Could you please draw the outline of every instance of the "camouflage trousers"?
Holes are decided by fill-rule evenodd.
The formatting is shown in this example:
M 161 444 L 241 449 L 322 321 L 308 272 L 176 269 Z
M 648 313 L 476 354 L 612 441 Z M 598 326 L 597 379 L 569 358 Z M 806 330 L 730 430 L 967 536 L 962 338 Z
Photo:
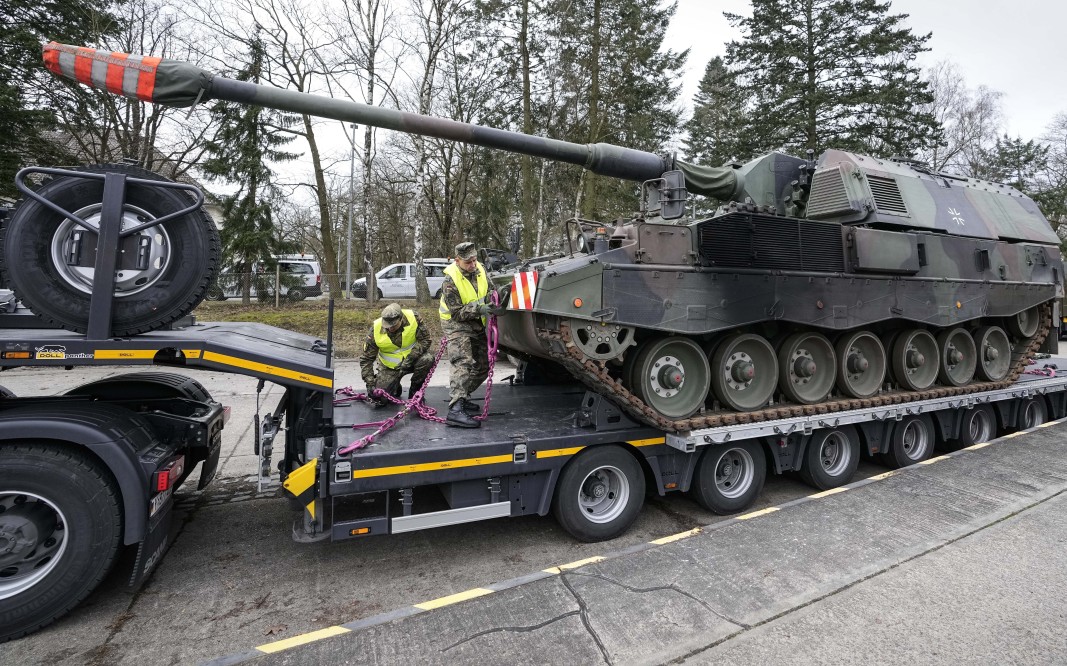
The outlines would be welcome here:
M 447 337 L 447 353 L 450 363 L 450 406 L 462 399 L 467 399 L 487 379 L 489 370 L 488 357 L 488 342 L 484 332 L 477 333 L 450 330 L 446 323 L 445 330 Z
M 395 397 L 402 397 L 401 378 L 409 372 L 401 372 L 399 368 L 392 369 L 382 366 L 380 362 L 376 362 L 377 374 L 375 378 L 375 387 L 383 389 Z M 434 360 L 434 354 L 425 353 L 415 358 L 414 368 L 411 372 L 411 387 L 408 394 L 409 398 L 421 387 L 425 381 Z M 406 358 L 411 359 L 412 354 Z

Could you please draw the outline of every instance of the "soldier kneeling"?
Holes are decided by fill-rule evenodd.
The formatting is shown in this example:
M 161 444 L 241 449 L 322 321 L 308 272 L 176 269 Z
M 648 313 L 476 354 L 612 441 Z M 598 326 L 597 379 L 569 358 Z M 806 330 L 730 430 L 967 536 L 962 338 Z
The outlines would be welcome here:
M 370 394 L 376 387 L 400 399 L 402 393 L 401 378 L 407 374 L 412 374 L 408 397 L 412 398 L 424 383 L 434 360 L 429 352 L 431 341 L 429 332 L 415 312 L 392 302 L 383 309 L 380 317 L 374 321 L 368 333 L 360 359 L 361 375 Z M 383 400 L 375 400 L 378 406 L 388 404 Z

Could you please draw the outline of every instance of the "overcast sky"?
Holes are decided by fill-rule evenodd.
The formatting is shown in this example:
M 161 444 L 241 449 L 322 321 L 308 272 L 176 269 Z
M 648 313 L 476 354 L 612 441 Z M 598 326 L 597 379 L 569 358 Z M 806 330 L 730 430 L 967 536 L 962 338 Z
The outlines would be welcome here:
M 927 43 L 931 50 L 919 62 L 925 66 L 944 59 L 952 60 L 959 66 L 970 88 L 985 85 L 1002 93 L 1008 133 L 1028 139 L 1040 136 L 1056 114 L 1067 110 L 1067 0 L 892 0 L 892 13 L 909 15 L 907 22 L 916 34 L 934 33 Z M 682 96 L 689 102 L 695 92 L 707 62 L 716 55 L 724 55 L 725 43 L 740 36 L 722 16 L 724 11 L 744 15 L 752 13 L 749 0 L 678 0 L 678 9 L 667 34 L 675 49 L 691 48 Z

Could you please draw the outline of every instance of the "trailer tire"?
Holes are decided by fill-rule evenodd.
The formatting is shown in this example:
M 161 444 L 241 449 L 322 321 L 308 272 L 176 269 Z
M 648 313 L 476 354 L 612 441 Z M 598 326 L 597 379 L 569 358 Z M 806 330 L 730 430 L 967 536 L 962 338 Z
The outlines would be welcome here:
M 221 247 L 217 228 L 202 208 L 153 228 L 160 233 L 143 232 L 155 259 L 148 261 L 144 268 L 115 271 L 127 275 L 123 294 L 112 298 L 112 336 L 127 336 L 155 330 L 188 314 L 203 300 L 218 268 Z M 57 258 L 68 252 L 68 227 L 73 234 L 73 222 L 29 197 L 18 204 L 0 230 L 0 275 L 23 302 L 38 316 L 53 325 L 83 333 L 88 327 L 93 275 L 87 265 L 69 265 Z M 99 220 L 104 181 L 63 175 L 45 183 L 36 193 L 58 206 L 89 221 Z M 132 223 L 159 218 L 187 207 L 194 201 L 183 191 L 138 184 L 127 185 L 124 218 Z M 122 173 L 139 179 L 166 181 L 159 175 L 130 165 L 98 165 L 79 170 L 96 173 Z M 82 263 L 91 255 L 89 241 L 82 241 L 89 246 L 81 250 Z
M 1026 399 L 1020 406 L 1017 428 L 1021 430 L 1025 430 L 1035 428 L 1046 422 L 1048 411 L 1042 397 Z
M 935 433 L 932 422 L 927 415 L 914 415 L 905 417 L 896 424 L 889 439 L 889 445 L 887 449 L 879 454 L 879 459 L 883 465 L 895 469 L 913 465 L 929 458 L 933 453 L 935 441 Z
M 756 501 L 765 483 L 766 471 L 766 456 L 759 441 L 747 441 L 734 444 L 708 446 L 697 465 L 693 482 L 688 492 L 689 496 L 704 508 L 719 515 L 727 515 L 740 512 L 748 508 Z
M 802 480 L 816 489 L 825 490 L 842 486 L 850 482 L 858 467 L 861 454 L 861 447 L 858 433 L 854 427 L 843 426 L 836 428 L 816 431 L 808 442 L 801 468 L 799 472 Z
M 553 503 L 553 512 L 558 522 L 570 534 L 581 541 L 594 542 L 615 538 L 625 532 L 637 517 L 643 505 L 645 493 L 645 477 L 640 465 L 631 453 L 619 446 L 603 445 L 588 448 L 580 453 L 565 466 L 556 485 Z
M 0 545 L 14 546 L 14 550 L 0 557 L 0 643 L 19 637 L 49 624 L 69 611 L 89 595 L 111 569 L 120 547 L 122 531 L 121 501 L 109 474 L 92 459 L 79 451 L 27 442 L 0 446 L 0 505 L 5 509 L 0 515 Z
M 957 451 L 993 439 L 996 433 L 996 417 L 991 407 L 987 405 L 979 405 L 964 411 L 959 426 L 958 437 L 944 442 L 942 448 L 948 452 Z

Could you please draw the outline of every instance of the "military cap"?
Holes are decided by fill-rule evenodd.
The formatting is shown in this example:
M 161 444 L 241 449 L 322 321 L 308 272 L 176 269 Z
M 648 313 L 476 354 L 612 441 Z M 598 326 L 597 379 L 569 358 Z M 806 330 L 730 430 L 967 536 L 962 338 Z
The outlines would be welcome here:
M 477 255 L 477 248 L 473 242 L 465 241 L 455 245 L 455 253 L 457 258 L 465 260 L 475 259 Z
M 391 303 L 382 310 L 381 316 L 384 323 L 390 326 L 394 325 L 402 319 L 403 313 L 399 304 Z

